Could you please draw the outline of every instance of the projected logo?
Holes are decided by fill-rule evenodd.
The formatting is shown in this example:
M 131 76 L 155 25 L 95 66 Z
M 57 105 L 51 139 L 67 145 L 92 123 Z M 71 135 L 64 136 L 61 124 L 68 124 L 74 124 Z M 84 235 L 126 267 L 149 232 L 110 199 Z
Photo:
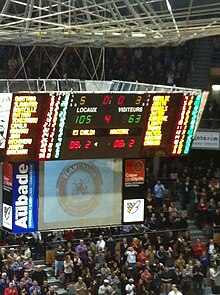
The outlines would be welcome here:
M 4 227 L 9 229 L 12 230 L 12 206 L 8 205 L 4 203 L 3 204 L 3 225 Z
M 144 199 L 130 199 L 128 200 L 124 200 L 124 207 L 123 222 L 143 222 L 144 220 Z
M 70 215 L 79 216 L 85 216 L 96 208 L 99 203 L 102 190 L 102 179 L 101 175 L 99 171 L 94 165 L 82 162 L 78 162 L 68 166 L 63 169 L 59 176 L 57 183 L 57 192 L 59 204 L 64 211 Z

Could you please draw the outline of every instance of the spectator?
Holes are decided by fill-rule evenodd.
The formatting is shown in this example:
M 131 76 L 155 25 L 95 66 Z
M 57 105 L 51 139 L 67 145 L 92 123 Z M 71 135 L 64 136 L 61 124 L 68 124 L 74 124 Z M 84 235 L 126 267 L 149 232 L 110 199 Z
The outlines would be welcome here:
M 104 240 L 102 234 L 101 236 L 100 234 L 99 239 L 96 244 L 96 246 L 97 250 L 101 250 L 104 251 L 105 249 L 105 244 L 106 244 Z
M 195 257 L 199 259 L 199 258 L 206 249 L 206 247 L 204 243 L 200 241 L 202 240 L 198 239 L 197 238 L 197 242 L 194 244 L 193 249 L 193 250 Z
M 66 255 L 64 262 L 64 272 L 65 278 L 64 285 L 66 288 L 66 283 L 68 283 L 72 281 L 73 271 L 74 265 L 70 255 Z
M 158 205 L 162 205 L 164 193 L 165 191 L 165 186 L 159 181 L 161 180 L 158 180 L 154 187 L 154 191 L 156 203 Z
M 47 273 L 42 269 L 42 265 L 38 265 L 36 268 L 36 269 L 32 274 L 32 279 L 37 281 L 40 287 L 41 286 L 42 286 L 44 281 L 46 280 L 47 282 Z
M 111 294 L 111 289 L 112 291 L 110 284 L 109 286 L 109 281 L 106 279 L 104 279 L 103 283 L 104 284 L 100 286 L 98 290 L 98 295 L 106 295 Z
M 128 283 L 125 287 L 126 293 L 131 295 L 135 295 L 136 291 L 136 288 L 134 284 L 134 281 L 131 277 L 128 281 Z
M 55 251 L 55 277 L 58 278 L 58 274 L 59 272 L 63 271 L 64 256 L 65 252 L 61 244 L 60 243 Z
M 5 287 L 4 295 L 18 295 L 18 293 L 17 288 L 12 284 L 14 283 L 10 282 L 8 287 L 6 289 Z
M 78 253 L 79 257 L 83 263 L 85 265 L 87 261 L 88 257 L 88 249 L 86 245 L 85 246 L 84 241 L 85 240 L 81 239 L 79 244 L 76 248 L 76 253 Z
M 85 283 L 83 281 L 82 277 L 78 277 L 78 281 L 75 285 L 75 289 L 76 295 L 86 295 L 87 293 L 87 287 Z
M 33 284 L 29 289 L 29 291 L 30 295 L 41 295 L 41 287 L 39 286 L 37 281 L 35 280 L 33 280 Z
M 183 295 L 178 289 L 176 285 L 174 284 L 172 286 L 172 290 L 167 294 L 169 295 Z

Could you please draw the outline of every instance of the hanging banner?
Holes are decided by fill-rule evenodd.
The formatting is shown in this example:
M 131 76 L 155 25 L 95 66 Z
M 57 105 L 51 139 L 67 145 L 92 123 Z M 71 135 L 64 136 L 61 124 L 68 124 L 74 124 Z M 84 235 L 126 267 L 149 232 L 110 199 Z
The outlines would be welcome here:
M 12 206 L 13 186 L 13 164 L 11 163 L 4 162 L 3 165 L 3 174 L 2 185 L 3 183 L 2 190 L 3 194 L 2 199 L 2 227 L 6 229 L 12 231 Z
M 20 163 L 13 163 L 13 197 L 12 204 L 13 208 L 12 221 L 12 233 L 22 233 L 33 232 L 38 230 L 38 164 L 34 162 L 24 162 Z
M 143 199 L 128 199 L 123 201 L 123 220 L 122 218 L 123 223 L 130 223 L 143 222 L 144 220 L 144 214 L 145 200 Z
M 137 187 L 142 184 L 144 184 L 145 178 L 145 160 L 143 159 L 128 159 L 130 160 L 125 160 L 125 187 Z
M 2 227 L 7 230 L 13 233 L 24 233 L 33 232 L 38 230 L 38 163 L 32 162 L 28 163 L 24 162 L 14 163 L 10 163 L 4 162 L 3 166 L 2 189 L 3 194 L 2 199 Z

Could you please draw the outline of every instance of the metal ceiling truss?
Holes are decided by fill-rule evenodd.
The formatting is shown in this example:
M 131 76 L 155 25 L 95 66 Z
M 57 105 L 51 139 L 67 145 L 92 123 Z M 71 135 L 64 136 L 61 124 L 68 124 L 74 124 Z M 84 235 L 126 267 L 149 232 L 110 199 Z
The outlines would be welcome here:
M 192 39 L 220 34 L 220 0 L 108 0 L 5 0 L 0 8 L 0 44 L 28 46 L 42 45 L 47 46 L 57 46 L 64 47 L 68 46 L 117 47 L 158 46 L 165 45 L 177 45 Z

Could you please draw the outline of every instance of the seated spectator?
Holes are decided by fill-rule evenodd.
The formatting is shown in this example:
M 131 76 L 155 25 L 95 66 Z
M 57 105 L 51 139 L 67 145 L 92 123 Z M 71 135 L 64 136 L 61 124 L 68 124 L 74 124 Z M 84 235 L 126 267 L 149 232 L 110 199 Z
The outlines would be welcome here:
M 56 291 L 54 286 L 53 285 L 49 287 L 49 291 L 45 294 L 48 295 L 57 295 L 58 293 Z
M 15 250 L 14 248 L 10 248 L 9 251 L 9 255 L 8 253 L 7 258 L 10 262 L 11 263 L 15 262 L 17 257 L 17 253 L 16 255 Z
M 24 271 L 29 273 L 31 276 L 32 274 L 35 269 L 35 265 L 32 258 L 29 258 L 24 264 Z
M 43 270 L 41 265 L 38 265 L 35 270 L 32 274 L 32 279 L 37 281 L 39 286 L 42 286 L 43 285 L 43 281 L 47 280 L 47 272 L 46 274 L 45 270 Z
M 2 273 L 1 275 L 0 284 L 0 295 L 3 295 L 5 291 L 6 288 L 8 287 L 9 281 L 6 273 Z
M 29 246 L 27 242 L 24 246 L 23 250 L 23 254 L 21 256 L 23 259 L 27 259 L 31 258 L 31 251 Z
M 109 285 L 109 281 L 106 279 L 104 279 L 103 284 L 99 286 L 101 287 L 98 288 L 98 295 L 112 294 L 111 293 L 111 286 Z
M 27 290 L 29 290 L 29 289 L 32 285 L 32 280 L 29 276 L 29 273 L 28 272 L 24 272 L 24 276 L 21 280 L 21 281 L 23 284 L 23 286 L 21 286 Z
M 48 281 L 46 280 L 44 280 L 42 285 L 41 288 L 41 295 L 46 295 L 47 294 L 49 290 Z
M 30 295 L 41 295 L 41 287 L 39 286 L 37 281 L 35 280 L 33 280 L 33 284 L 29 289 L 29 291 Z
M 10 282 L 8 287 L 6 289 L 5 287 L 4 295 L 18 295 L 18 291 L 16 287 L 14 286 L 12 282 Z

